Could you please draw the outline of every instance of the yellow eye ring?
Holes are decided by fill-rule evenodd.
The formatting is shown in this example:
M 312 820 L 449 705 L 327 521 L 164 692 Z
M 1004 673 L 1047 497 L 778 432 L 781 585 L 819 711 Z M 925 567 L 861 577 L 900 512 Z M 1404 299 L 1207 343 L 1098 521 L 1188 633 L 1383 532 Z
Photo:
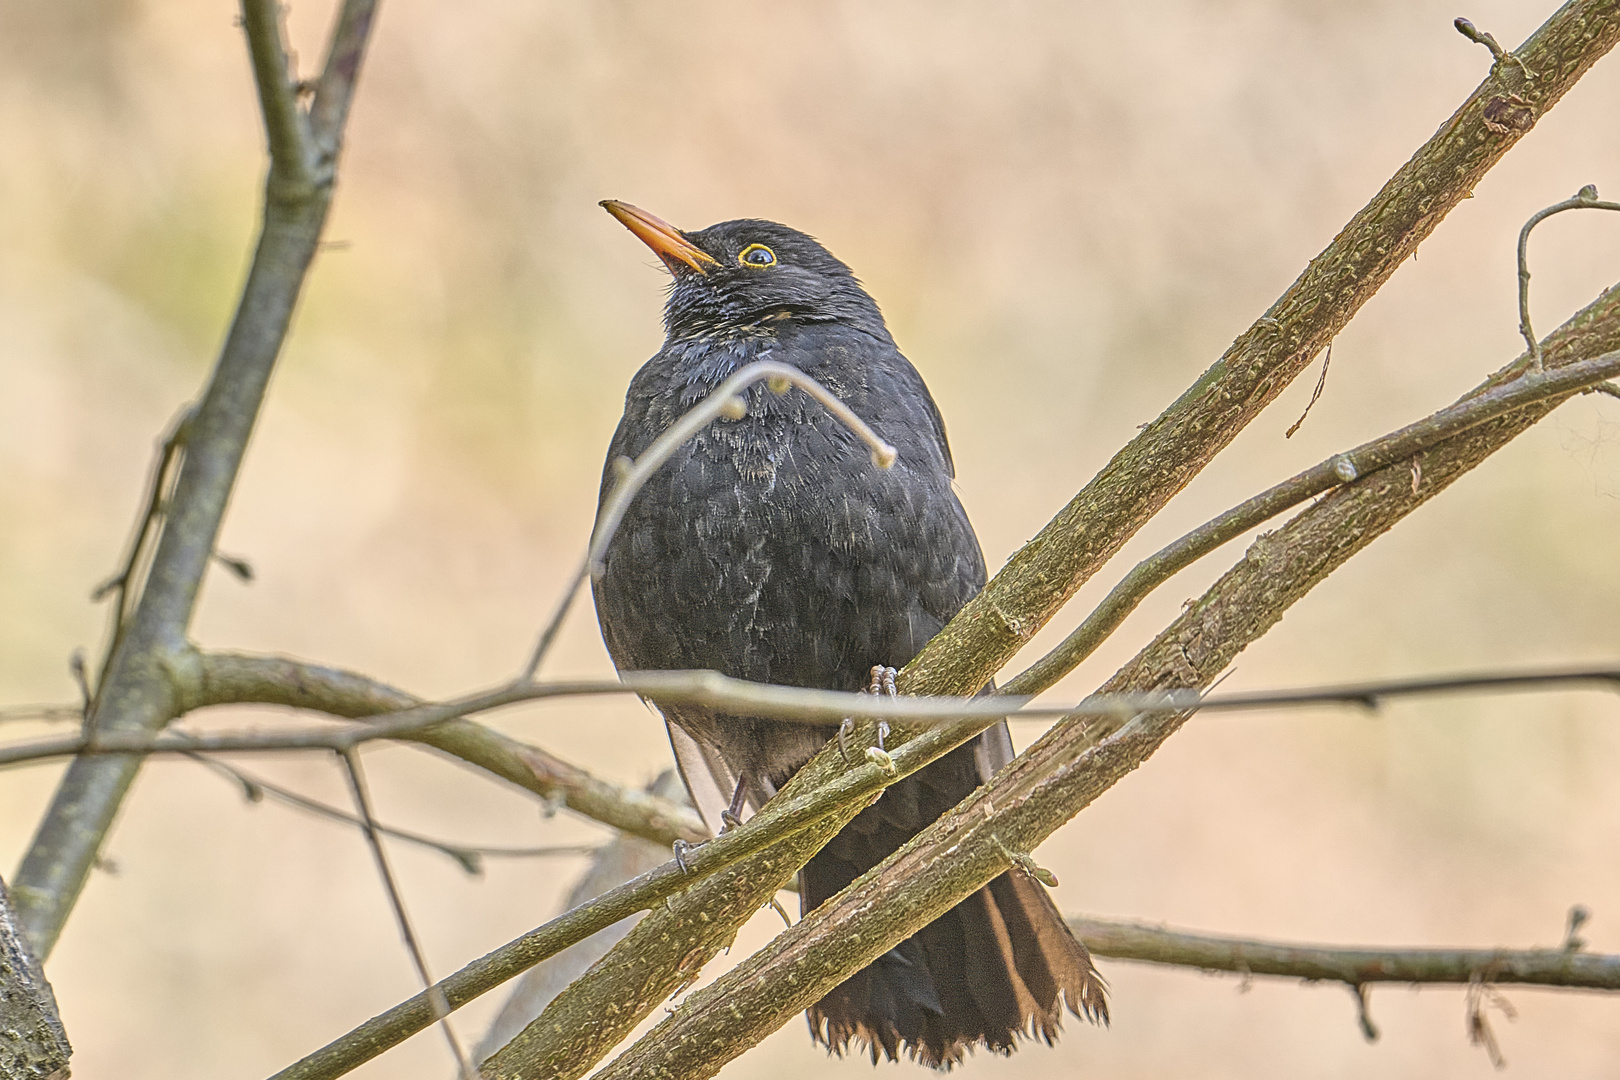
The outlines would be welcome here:
M 749 245 L 742 250 L 737 257 L 739 265 L 753 269 L 769 268 L 776 264 L 776 256 L 770 248 L 762 244 L 756 243 Z

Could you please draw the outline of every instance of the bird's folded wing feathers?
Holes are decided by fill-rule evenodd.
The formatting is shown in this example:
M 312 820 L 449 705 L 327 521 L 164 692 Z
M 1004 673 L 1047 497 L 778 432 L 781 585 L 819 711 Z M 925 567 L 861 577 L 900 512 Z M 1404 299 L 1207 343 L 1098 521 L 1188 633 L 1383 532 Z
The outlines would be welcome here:
M 666 725 L 680 774 L 699 814 L 711 833 L 718 835 L 722 827 L 721 813 L 728 808 L 737 784 L 737 777 L 728 767 L 714 747 L 701 744 L 666 714 Z

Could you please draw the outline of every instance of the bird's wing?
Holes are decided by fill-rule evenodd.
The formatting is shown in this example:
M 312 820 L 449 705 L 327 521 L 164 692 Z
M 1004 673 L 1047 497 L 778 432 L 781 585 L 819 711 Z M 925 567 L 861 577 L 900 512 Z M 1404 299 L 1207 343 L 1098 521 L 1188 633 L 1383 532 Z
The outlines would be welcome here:
M 700 743 L 667 714 L 666 725 L 679 771 L 694 805 L 711 833 L 718 835 L 722 827 L 721 813 L 728 808 L 737 784 L 737 777 L 727 766 L 716 749 Z

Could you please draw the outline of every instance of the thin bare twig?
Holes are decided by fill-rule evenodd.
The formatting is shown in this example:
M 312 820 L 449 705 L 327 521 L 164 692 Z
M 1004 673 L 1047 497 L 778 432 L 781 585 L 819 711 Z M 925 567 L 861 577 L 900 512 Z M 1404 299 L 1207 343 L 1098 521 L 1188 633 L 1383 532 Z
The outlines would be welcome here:
M 109 615 L 108 643 L 96 681 L 98 685 L 105 679 L 107 664 L 116 650 L 132 612 L 131 599 L 138 593 L 143 556 L 151 554 L 147 540 L 155 535 L 155 530 L 176 479 L 190 422 L 195 412 L 195 405 L 186 405 L 175 419 L 161 441 L 149 476 L 146 502 L 138 518 L 119 571 L 92 590 L 90 599 L 97 603 L 112 593 L 116 596 Z
M 1340 982 L 1353 987 L 1383 982 L 1414 984 L 1466 984 L 1482 975 L 1493 983 L 1550 986 L 1596 990 L 1620 991 L 1620 955 L 1593 954 L 1556 948 L 1510 949 L 1436 949 L 1369 947 L 1347 948 L 1210 935 L 1140 923 L 1075 916 L 1067 920 L 1071 929 L 1094 953 L 1111 958 L 1239 974 Z
M 283 9 L 279 0 L 242 0 L 242 15 L 269 144 L 272 184 L 288 197 L 306 197 L 316 184 L 317 152 L 306 114 L 297 99 L 296 81 L 283 41 Z
M 1517 65 L 1526 81 L 1532 81 L 1536 76 L 1519 57 L 1503 48 L 1490 33 L 1478 30 L 1470 20 L 1459 16 L 1454 21 L 1454 26 L 1463 36 L 1487 48 L 1493 57 L 1495 67 L 1510 61 Z
M 449 754 L 544 799 L 548 807 L 560 806 L 624 832 L 645 838 L 667 848 L 676 841 L 699 842 L 710 834 L 691 806 L 601 778 L 548 752 L 472 720 L 454 719 L 400 736 Z M 409 693 L 359 674 L 286 657 L 210 652 L 197 654 L 195 666 L 181 666 L 188 710 L 223 704 L 258 702 L 321 712 L 347 719 L 364 719 L 424 704 Z
M 794 385 L 808 394 L 869 446 L 876 467 L 888 468 L 895 462 L 898 453 L 831 391 L 793 365 L 768 360 L 754 362 L 739 369 L 656 438 L 635 462 L 621 461 L 620 477 L 598 514 L 585 560 L 570 579 L 551 619 L 547 622 L 518 682 L 531 682 L 586 577 L 600 575 L 602 560 L 631 502 L 654 472 L 664 465 L 677 450 L 710 423 L 722 417 L 740 419 L 748 407 L 740 394 L 754 384 L 765 381 L 773 393 L 782 394 Z
M 459 1068 L 462 1080 L 474 1080 L 471 1065 L 449 1022 L 450 1007 L 429 972 L 426 961 L 406 910 L 396 881 L 391 870 L 372 811 L 357 751 L 352 749 L 340 754 L 365 837 L 371 850 L 400 932 L 428 996 L 431 1005 Z
M 1095 693 L 1075 704 L 1033 705 L 1030 695 L 989 695 L 972 699 L 912 696 L 879 699 L 866 694 L 758 684 L 703 671 L 634 672 L 621 681 L 544 683 L 442 706 L 428 706 L 385 716 L 377 723 L 345 728 L 307 728 L 281 733 L 245 732 L 214 734 L 115 732 L 37 740 L 0 747 L 0 767 L 67 756 L 235 753 L 325 750 L 342 753 L 377 739 L 411 738 L 451 716 L 521 701 L 577 696 L 634 693 L 658 703 L 679 703 L 737 710 L 747 715 L 823 726 L 847 716 L 942 728 L 969 722 L 979 730 L 996 720 L 1048 720 L 1060 717 L 1114 721 L 1135 716 L 1325 705 L 1372 707 L 1389 698 L 1450 692 L 1554 687 L 1620 688 L 1620 668 L 1595 667 L 1567 670 L 1453 676 L 1210 696 L 1191 688 L 1134 693 Z
M 1304 409 L 1299 417 L 1284 433 L 1285 439 L 1290 439 L 1302 426 L 1311 410 L 1320 398 L 1325 388 L 1325 384 L 1331 362 L 1333 342 L 1328 342 L 1318 380 Z
M 66 721 L 83 722 L 83 706 L 68 704 L 37 704 L 12 706 L 0 708 L 0 724 L 19 722 L 61 722 Z
M 376 822 L 375 827 L 380 834 L 433 850 L 453 860 L 469 875 L 477 876 L 483 873 L 482 860 L 486 858 L 538 858 L 589 854 L 600 848 L 601 844 L 574 844 L 522 847 L 457 844 Z M 227 762 L 194 752 L 187 756 L 237 785 L 249 802 L 258 803 L 267 796 L 291 807 L 328 819 L 364 829 L 367 825 L 363 820 L 330 805 L 251 774 Z
M 359 69 L 369 43 L 376 10 L 376 0 L 344 0 L 336 21 L 320 76 L 316 80 L 309 111 L 309 127 L 323 157 L 323 163 L 328 169 L 334 164 L 338 155 L 357 84 Z
M 1358 1021 L 1369 1041 L 1378 1037 L 1369 1012 L 1370 989 L 1377 983 L 1402 983 L 1412 985 L 1455 984 L 1467 987 L 1465 1007 L 1471 1044 L 1483 1046 L 1494 1063 L 1500 1064 L 1500 1053 L 1485 1017 L 1484 1005 L 1496 1005 L 1511 1017 L 1511 1006 L 1492 988 L 1506 984 L 1620 992 L 1620 955 L 1588 954 L 1566 944 L 1560 948 L 1499 949 L 1344 948 L 1203 934 L 1132 922 L 1070 916 L 1068 926 L 1095 955 L 1124 960 L 1239 974 L 1246 980 L 1256 975 L 1342 983 L 1356 996 Z M 1572 908 L 1572 925 L 1584 909 Z
M 1517 245 L 1518 299 L 1521 334 L 1526 342 L 1530 358 L 1530 370 L 1539 373 L 1543 371 L 1543 359 L 1541 346 L 1532 329 L 1529 311 L 1529 289 L 1531 276 L 1527 259 L 1527 244 L 1531 232 L 1540 222 L 1551 216 L 1568 210 L 1583 209 L 1620 210 L 1620 203 L 1599 200 L 1596 186 L 1588 184 L 1579 190 L 1575 196 L 1539 211 L 1530 217 L 1521 229 Z

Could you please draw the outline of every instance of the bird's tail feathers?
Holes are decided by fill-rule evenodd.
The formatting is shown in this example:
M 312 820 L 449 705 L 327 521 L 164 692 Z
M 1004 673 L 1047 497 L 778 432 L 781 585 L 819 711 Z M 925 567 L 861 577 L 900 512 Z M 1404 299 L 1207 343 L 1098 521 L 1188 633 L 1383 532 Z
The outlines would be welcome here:
M 836 988 L 808 1011 L 812 1036 L 837 1055 L 866 1052 L 875 1064 L 881 1056 L 897 1061 L 902 1051 L 922 1065 L 948 1070 L 978 1046 L 1009 1055 L 1020 1039 L 1038 1038 L 1050 1045 L 1060 1032 L 1063 1009 L 1096 1023 L 1108 1023 L 1107 988 L 1084 945 L 1074 938 L 1042 886 L 1016 869 L 1005 873 Z

